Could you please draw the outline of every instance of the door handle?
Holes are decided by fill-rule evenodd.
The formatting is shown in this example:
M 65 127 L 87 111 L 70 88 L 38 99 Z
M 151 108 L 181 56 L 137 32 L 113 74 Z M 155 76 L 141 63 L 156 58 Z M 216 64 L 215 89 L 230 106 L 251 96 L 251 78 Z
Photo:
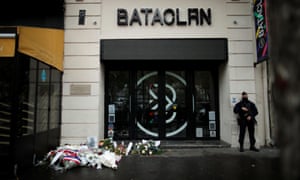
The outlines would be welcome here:
M 194 114 L 195 110 L 195 99 L 193 94 L 192 96 L 192 111 Z
M 131 114 L 131 96 L 129 96 L 129 110 Z

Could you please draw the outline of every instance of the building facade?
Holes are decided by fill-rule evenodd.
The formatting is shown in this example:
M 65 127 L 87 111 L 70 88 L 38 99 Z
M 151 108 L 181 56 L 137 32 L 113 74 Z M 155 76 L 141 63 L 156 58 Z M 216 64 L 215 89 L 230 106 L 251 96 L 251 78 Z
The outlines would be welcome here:
M 64 51 L 64 0 L 54 0 L 52 1 L 43 1 L 43 3 L 38 3 L 35 1 L 6 1 L 1 4 L 0 19 L 0 127 L 0 157 L 5 163 L 0 164 L 0 176 L 4 178 L 16 176 L 18 170 L 36 163 L 44 157 L 46 152 L 60 145 L 61 121 L 62 83 Z
M 249 99 L 256 103 L 259 111 L 257 118 L 258 124 L 255 134 L 258 146 L 262 146 L 270 142 L 270 128 L 268 104 L 267 66 L 264 62 L 254 67 L 256 60 L 256 37 L 253 7 L 253 2 L 249 0 L 200 0 L 176 1 L 159 0 L 148 1 L 142 0 L 65 0 L 64 42 L 64 69 L 63 78 L 61 143 L 77 144 L 84 143 L 89 136 L 94 136 L 100 139 L 110 137 L 117 140 L 152 139 L 171 140 L 206 140 L 215 139 L 227 142 L 233 147 L 238 146 L 238 126 L 232 110 L 234 105 L 240 98 L 240 93 L 246 90 L 249 94 Z

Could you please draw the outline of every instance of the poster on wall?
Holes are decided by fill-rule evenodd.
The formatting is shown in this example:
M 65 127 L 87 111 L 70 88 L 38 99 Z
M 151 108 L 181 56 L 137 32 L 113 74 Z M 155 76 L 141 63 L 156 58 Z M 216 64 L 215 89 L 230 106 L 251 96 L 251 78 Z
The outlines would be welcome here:
M 269 58 L 268 53 L 268 30 L 267 25 L 266 0 L 254 0 L 254 14 L 255 30 L 256 44 L 257 56 L 257 60 L 255 64 L 255 65 L 268 59 Z
M 209 121 L 209 130 L 216 130 L 216 122 L 214 121 Z
M 108 129 L 107 133 L 108 137 L 113 137 L 114 135 L 114 124 L 113 123 L 109 123 L 108 125 Z
M 216 119 L 215 111 L 209 111 L 209 120 L 211 121 L 215 121 Z
M 196 128 L 196 137 L 203 137 L 203 128 Z
M 210 131 L 210 137 L 216 137 L 216 131 Z
M 113 104 L 109 104 L 108 108 L 109 114 L 114 114 L 115 112 L 115 105 Z
M 108 122 L 111 123 L 115 123 L 115 114 L 109 114 L 108 117 Z

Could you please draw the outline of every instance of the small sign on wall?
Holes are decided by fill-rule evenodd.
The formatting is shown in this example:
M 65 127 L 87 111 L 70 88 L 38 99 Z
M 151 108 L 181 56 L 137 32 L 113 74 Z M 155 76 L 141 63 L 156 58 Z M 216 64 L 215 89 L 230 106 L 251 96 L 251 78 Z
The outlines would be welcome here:
M 210 131 L 215 130 L 216 130 L 216 121 L 209 121 L 209 129 Z
M 108 129 L 108 137 L 113 137 L 114 136 L 114 132 L 111 128 L 109 131 Z
M 70 95 L 91 95 L 91 85 L 83 84 L 85 85 L 81 84 L 72 84 L 70 87 Z
M 196 128 L 196 137 L 203 137 L 203 128 Z
M 215 111 L 209 111 L 209 120 L 211 121 L 215 121 L 216 119 Z
M 232 107 L 239 101 L 239 98 L 235 95 L 231 95 L 230 99 L 230 103 Z
M 115 114 L 115 105 L 113 104 L 109 104 L 108 108 L 109 114 Z
M 108 117 L 108 122 L 111 123 L 115 123 L 115 114 L 109 114 Z
M 216 137 L 216 131 L 210 131 L 210 137 Z

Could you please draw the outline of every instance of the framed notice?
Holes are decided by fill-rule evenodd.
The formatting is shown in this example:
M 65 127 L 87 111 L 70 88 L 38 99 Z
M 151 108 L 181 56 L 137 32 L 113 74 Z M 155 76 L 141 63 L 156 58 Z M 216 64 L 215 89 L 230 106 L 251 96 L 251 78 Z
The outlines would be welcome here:
M 109 114 L 108 117 L 108 122 L 111 123 L 115 123 L 115 114 Z
M 203 128 L 196 128 L 196 137 L 203 137 Z
M 114 133 L 115 132 L 111 129 L 109 130 L 108 131 L 108 137 L 113 137 Z
M 216 131 L 210 131 L 210 137 L 216 137 Z
M 109 104 L 108 107 L 109 114 L 115 114 L 115 105 L 113 104 Z
M 216 130 L 216 121 L 209 121 L 209 129 L 210 131 L 215 130 Z
M 215 111 L 209 111 L 209 120 L 211 121 L 215 121 L 216 119 Z

